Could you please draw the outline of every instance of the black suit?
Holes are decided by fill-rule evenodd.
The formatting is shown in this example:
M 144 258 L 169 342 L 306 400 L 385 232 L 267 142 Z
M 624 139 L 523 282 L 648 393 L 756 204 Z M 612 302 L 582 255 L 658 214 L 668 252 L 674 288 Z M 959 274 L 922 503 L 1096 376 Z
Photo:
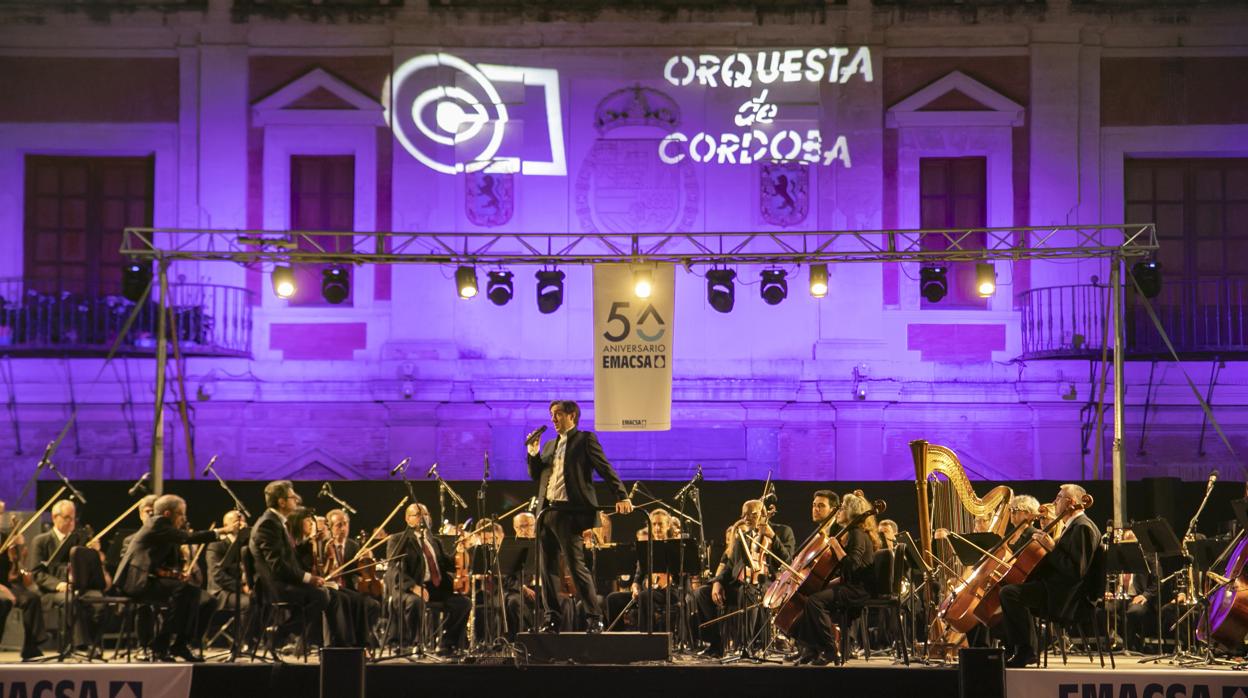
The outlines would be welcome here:
M 153 515 L 146 520 L 143 526 L 134 536 L 124 554 L 114 577 L 116 586 L 124 595 L 143 601 L 169 602 L 170 607 L 151 644 L 153 650 L 159 654 L 168 648 L 171 635 L 177 634 L 177 645 L 185 647 L 193 636 L 196 622 L 195 612 L 199 604 L 201 589 L 187 583 L 179 577 L 184 564 L 180 550 L 180 546 L 199 544 L 217 540 L 216 531 L 208 530 L 194 533 L 174 527 L 172 520 L 165 516 Z
M 564 449 L 563 470 L 566 500 L 547 502 L 547 488 L 553 472 L 559 438 L 548 441 L 537 455 L 530 455 L 527 460 L 531 478 L 537 481 L 539 509 L 550 508 L 539 519 L 538 539 L 541 546 L 542 570 L 542 587 L 547 619 L 558 622 L 560 618 L 558 591 L 560 584 L 559 553 L 565 557 L 579 599 L 585 606 L 587 616 L 592 620 L 601 620 L 602 613 L 592 574 L 586 561 L 581 532 L 594 526 L 598 503 L 592 480 L 595 471 L 607 482 L 617 502 L 627 499 L 626 489 L 608 461 L 595 433 L 574 428 L 568 432 Z
M 15 604 L 11 603 L 6 600 L 0 600 L 0 629 L 3 626 L 14 604 L 21 609 L 24 632 L 23 656 L 37 656 L 39 640 L 44 635 L 44 622 L 41 597 L 37 587 L 27 588 L 21 584 L 20 579 L 12 584 L 6 584 L 14 596 Z M 0 580 L 7 580 L 13 565 L 8 553 L 0 555 Z
M 421 627 L 425 604 L 421 596 L 412 592 L 413 587 L 423 586 L 428 594 L 430 602 L 441 603 L 447 616 L 440 644 L 443 651 L 459 646 L 467 623 L 471 603 L 467 597 L 453 592 L 454 560 L 445 551 L 439 538 L 433 535 L 425 535 L 423 541 L 430 547 L 427 553 L 420 533 L 410 527 L 389 537 L 386 548 L 386 558 L 402 556 L 390 563 L 386 576 L 386 586 L 390 595 L 390 603 L 397 604 L 408 629 L 404 634 L 405 639 L 414 639 Z M 436 569 L 430 568 L 426 560 L 426 554 L 432 555 Z
M 40 594 L 44 617 L 41 622 L 44 626 L 61 627 L 61 617 L 67 596 L 64 591 L 57 592 L 57 584 L 68 581 L 69 553 L 73 547 L 87 544 L 90 537 L 85 530 L 76 528 L 61 543 L 56 540 L 54 529 L 50 529 L 34 537 L 29 545 L 26 569 L 30 571 Z M 96 618 L 94 613 L 85 613 L 81 607 L 75 612 L 77 640 L 82 641 L 93 636 L 93 628 Z M 99 595 L 100 591 L 92 590 L 83 593 Z
M 244 574 L 241 563 L 241 552 L 247 545 L 249 529 L 245 529 L 238 534 L 238 539 L 233 543 L 226 539 L 210 543 L 206 546 L 205 555 L 208 570 L 207 579 L 207 588 L 209 593 L 218 600 L 218 608 L 232 611 L 236 602 L 241 604 L 241 610 L 246 613 L 250 604 L 250 596 L 246 594 L 239 594 L 239 585 L 249 583 Z
M 835 638 L 832 626 L 838 622 L 851 620 L 848 616 L 856 614 L 869 597 L 868 589 L 873 583 L 873 568 L 875 549 L 869 534 L 858 525 L 848 531 L 843 548 L 845 555 L 837 566 L 833 583 L 824 589 L 806 597 L 804 611 L 794 628 L 794 639 L 804 642 L 818 650 L 825 652 L 842 650 L 834 642 Z
M 338 605 L 325 588 L 315 586 L 305 579 L 305 570 L 297 560 L 293 540 L 277 512 L 267 508 L 252 529 L 248 545 L 254 560 L 258 586 L 262 587 L 275 601 L 291 603 L 303 609 L 304 617 L 313 631 L 314 636 L 321 635 L 315 630 L 321 627 L 322 613 L 328 612 L 330 620 L 331 642 L 337 643 L 340 629 L 333 620 L 340 615 Z
M 1002 586 L 1000 594 L 1007 641 L 1011 647 L 1034 651 L 1031 644 L 1032 612 L 1036 612 L 1045 618 L 1060 621 L 1074 621 L 1085 581 L 1101 538 L 1098 527 L 1086 516 L 1081 513 L 1069 521 L 1064 532 L 1053 548 L 1036 567 L 1025 583 Z

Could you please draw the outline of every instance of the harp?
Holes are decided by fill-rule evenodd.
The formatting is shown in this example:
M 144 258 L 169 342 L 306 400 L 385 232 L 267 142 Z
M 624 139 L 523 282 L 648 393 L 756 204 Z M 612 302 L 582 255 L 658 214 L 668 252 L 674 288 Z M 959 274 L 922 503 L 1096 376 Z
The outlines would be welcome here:
M 987 530 L 1003 536 L 1009 523 L 1007 506 L 1013 495 L 1011 488 L 1003 485 L 992 488 L 981 498 L 976 495 L 969 479 L 957 456 L 949 448 L 930 444 L 922 439 L 910 442 L 915 465 L 920 543 L 924 562 L 931 566 L 936 556 L 947 565 L 937 565 L 946 569 L 962 569 L 951 552 L 933 553 L 933 532 L 937 527 L 958 533 L 972 532 L 976 519 L 987 519 Z

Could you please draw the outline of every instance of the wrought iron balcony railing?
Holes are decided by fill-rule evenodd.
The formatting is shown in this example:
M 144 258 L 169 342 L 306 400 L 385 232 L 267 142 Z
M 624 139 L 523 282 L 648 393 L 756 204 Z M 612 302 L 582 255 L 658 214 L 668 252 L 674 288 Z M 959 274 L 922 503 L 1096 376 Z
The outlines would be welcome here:
M 110 289 L 98 294 L 50 293 L 47 285 L 23 278 L 0 279 L 0 354 L 101 356 L 112 347 L 136 305 Z M 252 326 L 252 293 L 244 288 L 212 284 L 176 283 L 170 285 L 170 304 L 174 313 L 179 348 L 185 356 L 249 357 Z M 157 304 L 147 301 L 142 307 L 118 346 L 118 354 L 139 355 L 154 353 L 158 326 Z M 169 326 L 169 338 L 174 339 L 173 327 Z
M 1151 301 L 1162 328 L 1177 352 L 1188 357 L 1233 357 L 1238 354 L 1248 354 L 1248 277 L 1219 277 L 1204 279 L 1165 279 L 1160 294 Z M 1106 331 L 1105 318 L 1110 308 L 1110 288 L 1102 285 L 1069 285 L 1034 289 L 1020 294 L 1022 310 L 1021 326 L 1023 358 L 1091 358 L 1099 356 Z M 1125 338 L 1129 358 L 1144 359 L 1168 356 L 1165 341 L 1131 287 L 1126 292 Z

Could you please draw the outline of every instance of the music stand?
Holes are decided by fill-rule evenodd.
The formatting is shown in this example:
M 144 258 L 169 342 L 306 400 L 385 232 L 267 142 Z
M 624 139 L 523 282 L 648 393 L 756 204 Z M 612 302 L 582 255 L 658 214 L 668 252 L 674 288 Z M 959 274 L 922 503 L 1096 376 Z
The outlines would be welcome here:
M 967 566 L 976 566 L 984 557 L 984 551 L 991 551 L 1000 544 L 1002 538 L 994 533 L 987 532 L 948 535 L 948 538 L 960 562 Z
M 1105 570 L 1107 575 L 1114 576 L 1125 574 L 1139 575 L 1141 579 L 1146 579 L 1149 572 L 1148 564 L 1145 558 L 1143 549 L 1138 542 L 1126 542 L 1124 543 L 1110 544 L 1107 549 Z M 1126 628 L 1126 611 L 1132 598 L 1129 588 L 1125 590 L 1119 587 L 1115 613 L 1121 612 L 1123 628 Z M 1109 614 L 1106 613 L 1106 635 L 1112 639 L 1109 627 Z M 1133 653 L 1126 645 L 1126 638 L 1124 633 L 1124 653 Z
M 668 575 L 668 583 L 664 591 L 664 612 L 665 626 L 670 633 L 671 609 L 671 596 L 674 578 L 681 575 L 698 572 L 700 567 L 698 558 L 696 541 L 690 538 L 653 541 L 640 541 L 636 542 L 638 564 L 646 580 L 651 579 L 649 573 Z M 648 568 L 647 561 L 651 561 L 653 566 Z M 652 632 L 652 624 L 648 632 Z M 653 603 L 653 593 L 650 601 Z
M 1164 590 L 1164 572 L 1161 562 L 1163 558 L 1181 557 L 1183 553 L 1179 542 L 1168 521 L 1163 518 L 1156 518 L 1138 522 L 1132 522 L 1129 528 L 1134 532 L 1145 555 L 1152 560 L 1153 573 L 1158 581 L 1157 613 L 1158 655 L 1142 662 L 1159 662 L 1163 660 L 1179 660 L 1182 656 L 1179 645 L 1179 635 L 1176 624 L 1174 639 L 1175 643 L 1174 653 L 1170 655 L 1164 654 L 1162 615 L 1165 597 Z

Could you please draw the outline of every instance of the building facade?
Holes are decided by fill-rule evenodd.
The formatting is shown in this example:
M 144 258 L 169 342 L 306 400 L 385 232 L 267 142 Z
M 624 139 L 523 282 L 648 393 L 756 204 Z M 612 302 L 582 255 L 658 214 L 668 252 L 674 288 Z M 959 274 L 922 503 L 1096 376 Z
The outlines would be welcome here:
M 758 232 L 1157 224 L 1164 284 L 1154 304 L 1184 363 L 1173 364 L 1137 297 L 1128 294 L 1127 475 L 1199 477 L 1235 462 L 1205 417 L 1184 373 L 1208 401 L 1235 450 L 1248 451 L 1245 291 L 1248 245 L 1248 17 L 1240 3 L 1077 0 L 758 2 L 719 7 L 698 3 L 484 3 L 465 0 L 112 1 L 0 4 L 0 359 L 8 408 L 0 459 L 0 497 L 13 497 L 71 414 L 76 415 L 55 460 L 73 478 L 134 478 L 147 469 L 153 424 L 155 316 L 122 299 L 121 231 L 125 226 L 225 230 L 483 233 Z M 1111 427 L 1096 428 L 1109 265 L 1097 260 L 995 262 L 996 295 L 978 297 L 973 263 L 951 264 L 944 299 L 924 298 L 918 263 L 833 264 L 825 299 L 806 293 L 806 268 L 787 266 L 788 297 L 774 306 L 760 299 L 760 266 L 735 265 L 735 305 L 725 314 L 708 303 L 706 268 L 677 269 L 672 431 L 603 435 L 610 456 L 625 478 L 687 478 L 700 463 L 709 477 L 857 481 L 913 478 L 908 441 L 920 438 L 952 447 L 975 476 L 989 480 L 1107 478 Z M 177 261 L 169 272 L 183 376 L 168 385 L 167 478 L 190 478 L 187 443 L 229 478 L 380 478 L 402 457 L 439 465 L 445 478 L 478 478 L 487 451 L 497 478 L 526 478 L 520 437 L 545 420 L 549 399 L 578 398 L 592 421 L 591 269 L 566 265 L 563 303 L 551 314 L 538 310 L 532 267 L 513 267 L 515 296 L 507 305 L 456 298 L 453 266 L 375 265 L 351 267 L 347 300 L 331 305 L 320 296 L 321 265 L 298 266 L 292 299 L 274 295 L 270 265 Z

